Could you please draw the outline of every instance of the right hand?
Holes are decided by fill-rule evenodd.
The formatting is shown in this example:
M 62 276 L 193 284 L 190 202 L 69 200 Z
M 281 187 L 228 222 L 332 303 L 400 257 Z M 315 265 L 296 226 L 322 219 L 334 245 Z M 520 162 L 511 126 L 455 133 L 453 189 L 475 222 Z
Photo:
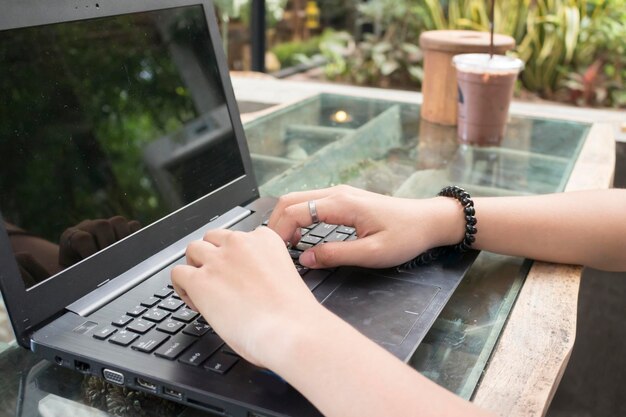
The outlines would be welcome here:
M 268 225 L 286 242 L 296 243 L 300 237 L 299 228 L 310 225 L 311 217 L 307 202 L 315 199 L 318 216 L 321 222 L 355 227 L 358 239 L 345 242 L 328 242 L 304 251 L 299 260 L 302 265 L 313 268 L 335 267 L 341 265 L 350 265 L 377 268 L 391 267 L 407 261 L 424 251 L 433 247 L 455 244 L 463 239 L 465 224 L 461 206 L 453 199 L 442 197 L 427 199 L 404 199 L 381 195 L 344 185 L 331 188 L 309 191 L 290 193 L 280 198 L 270 218 Z

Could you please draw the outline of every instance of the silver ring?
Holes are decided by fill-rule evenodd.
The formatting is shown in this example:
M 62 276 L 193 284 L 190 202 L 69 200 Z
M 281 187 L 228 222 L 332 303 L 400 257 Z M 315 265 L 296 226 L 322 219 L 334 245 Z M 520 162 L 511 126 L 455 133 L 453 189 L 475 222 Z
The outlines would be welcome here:
M 317 214 L 316 204 L 315 200 L 312 200 L 308 201 L 308 206 L 312 221 L 312 224 L 319 223 L 318 212 Z

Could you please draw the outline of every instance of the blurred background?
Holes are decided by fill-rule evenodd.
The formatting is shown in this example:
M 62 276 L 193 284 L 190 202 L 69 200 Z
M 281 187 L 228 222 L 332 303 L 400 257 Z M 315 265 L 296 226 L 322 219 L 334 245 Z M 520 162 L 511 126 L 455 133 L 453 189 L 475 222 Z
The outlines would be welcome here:
M 301 77 L 360 85 L 419 90 L 423 76 L 423 56 L 418 44 L 419 35 L 425 30 L 454 29 L 485 31 L 489 29 L 489 1 L 480 0 L 216 0 L 222 34 L 231 70 L 267 72 L 281 78 L 304 72 Z M 516 90 L 516 96 L 525 100 L 544 99 L 577 105 L 622 108 L 626 107 L 626 0 L 498 0 L 495 6 L 495 32 L 513 36 L 517 45 L 511 53 L 525 61 L 525 69 Z

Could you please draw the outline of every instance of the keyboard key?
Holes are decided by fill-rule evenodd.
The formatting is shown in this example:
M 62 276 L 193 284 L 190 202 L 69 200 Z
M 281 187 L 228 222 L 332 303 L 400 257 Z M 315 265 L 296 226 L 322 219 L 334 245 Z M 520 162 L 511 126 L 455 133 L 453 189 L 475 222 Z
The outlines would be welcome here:
M 349 235 L 335 231 L 330 234 L 325 238 L 324 237 L 324 242 L 340 242 L 346 240 L 349 236 Z
M 216 335 L 212 334 L 207 334 L 201 338 L 188 350 L 185 353 L 178 361 L 191 365 L 198 366 L 219 349 L 223 344 L 223 340 Z
M 195 323 L 188 324 L 183 331 L 183 333 L 194 336 L 201 336 L 208 332 L 211 328 L 208 324 L 199 323 L 197 322 L 193 322 Z
M 170 334 L 174 334 L 176 333 L 185 326 L 185 323 L 168 318 L 168 319 L 164 321 L 158 325 L 157 329 Z
M 184 308 L 174 313 L 171 317 L 172 319 L 188 323 L 192 321 L 198 316 L 198 313 L 188 308 Z
M 204 317 L 200 316 L 197 320 L 198 323 L 207 324 L 208 324 L 208 323 Z
M 177 357 L 186 349 L 197 340 L 199 340 L 194 337 L 181 334 L 174 336 L 166 343 L 161 346 L 155 353 L 155 355 L 169 360 L 173 360 Z
M 161 299 L 153 296 L 152 296 L 141 302 L 141 305 L 145 306 L 150 308 L 155 306 L 155 305 L 161 301 Z
M 132 309 L 127 312 L 127 315 L 134 317 L 137 317 L 144 313 L 147 309 L 146 307 L 139 305 L 137 305 Z
M 168 298 L 159 303 L 158 307 L 169 311 L 175 311 L 179 309 L 184 303 L 180 300 L 172 298 Z
M 312 245 L 314 245 L 322 241 L 322 237 L 314 236 L 310 234 L 301 238 L 300 242 Z
M 307 236 L 310 235 L 317 236 L 323 238 L 330 234 L 333 230 L 334 231 L 337 226 L 324 223 L 320 223 L 312 230 L 311 230 Z
M 146 319 L 154 322 L 159 323 L 165 319 L 169 314 L 169 312 L 162 310 L 158 308 L 153 308 L 147 313 L 142 317 Z
M 298 250 L 294 249 L 288 249 L 290 255 L 292 259 L 298 259 L 300 255 L 302 252 Z
M 149 321 L 140 319 L 135 321 L 126 327 L 126 329 L 135 332 L 135 333 L 144 334 L 154 327 L 156 325 L 155 324 Z
M 355 240 L 357 239 L 357 235 L 355 234 L 351 235 L 344 241 L 350 241 Z
M 123 327 L 133 320 L 133 318 L 127 315 L 124 315 L 119 318 L 111 323 L 113 325 L 119 327 Z
M 229 346 L 225 344 L 222 348 L 221 351 L 228 354 L 238 356 L 240 355 L 236 352 Z
M 204 368 L 220 374 L 224 374 L 238 361 L 238 357 L 220 352 L 209 359 L 204 366 Z
M 313 247 L 313 245 L 305 243 L 304 244 L 301 240 L 295 247 L 295 249 L 302 251 L 304 251 L 312 247 Z
M 154 350 L 170 337 L 162 332 L 152 331 L 151 332 L 143 336 L 132 345 L 132 349 L 146 353 L 150 353 Z
M 93 333 L 93 337 L 100 340 L 104 340 L 105 339 L 117 331 L 117 328 L 113 327 L 109 325 L 104 325 L 99 328 Z
M 309 271 L 309 268 L 305 267 L 301 265 L 297 264 L 296 266 L 295 264 L 296 269 L 300 276 L 304 275 L 305 274 Z
M 173 290 L 168 287 L 165 287 L 160 290 L 154 293 L 154 296 L 160 298 L 165 298 L 169 296 L 173 293 Z
M 139 335 L 126 330 L 121 330 L 115 334 L 110 338 L 109 337 L 109 342 L 123 346 L 127 346 L 133 342 L 133 341 L 139 337 Z
M 349 235 L 353 234 L 355 232 L 355 228 L 341 225 L 337 227 L 336 231 L 340 233 L 343 233 Z

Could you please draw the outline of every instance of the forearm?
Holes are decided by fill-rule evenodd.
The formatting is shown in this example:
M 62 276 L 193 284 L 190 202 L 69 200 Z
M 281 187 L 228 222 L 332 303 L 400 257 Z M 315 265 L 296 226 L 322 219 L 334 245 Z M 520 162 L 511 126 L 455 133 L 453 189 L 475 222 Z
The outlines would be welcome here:
M 580 264 L 606 270 L 626 270 L 626 190 L 608 190 L 576 192 L 526 197 L 475 198 L 476 216 L 478 221 L 475 248 L 506 254 L 540 260 L 563 263 Z
M 311 401 L 326 416 L 355 417 L 391 415 L 396 416 L 479 416 L 487 413 L 436 385 L 406 365 L 325 309 L 321 308 L 324 312 L 313 314 L 314 322 L 298 326 L 294 331 L 289 333 L 280 353 L 275 355 L 270 366 Z

